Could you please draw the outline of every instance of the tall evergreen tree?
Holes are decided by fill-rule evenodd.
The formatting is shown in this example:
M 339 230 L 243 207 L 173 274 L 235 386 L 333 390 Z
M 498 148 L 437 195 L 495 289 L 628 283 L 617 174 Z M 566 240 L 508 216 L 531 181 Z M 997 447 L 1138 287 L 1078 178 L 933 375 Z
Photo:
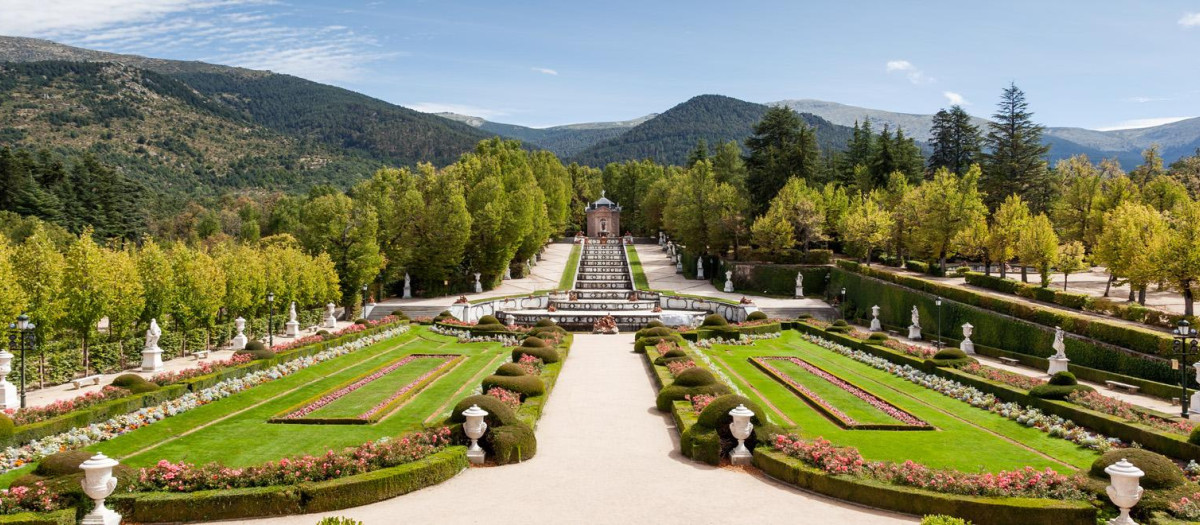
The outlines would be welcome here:
M 953 105 L 949 110 L 941 109 L 935 114 L 931 131 L 932 138 L 930 144 L 933 150 L 929 160 L 929 167 L 932 172 L 944 167 L 957 174 L 961 175 L 973 164 L 980 160 L 982 137 L 979 128 L 971 122 L 971 117 L 958 105 Z
M 764 211 L 771 200 L 792 176 L 812 182 L 820 172 L 820 153 L 814 130 L 805 124 L 796 112 L 787 107 L 775 106 L 767 110 L 762 119 L 754 128 L 754 135 L 747 139 L 746 144 L 750 152 L 746 160 L 748 172 L 747 184 L 751 199 L 751 207 L 757 213 Z
M 982 188 L 986 193 L 989 206 L 993 207 L 1009 195 L 1014 193 L 1020 195 L 1028 201 L 1034 213 L 1045 211 L 1050 203 L 1033 194 L 1039 190 L 1038 186 L 1047 183 L 1048 174 L 1045 157 L 1050 148 L 1042 143 L 1043 126 L 1033 123 L 1024 92 L 1011 83 L 1003 92 L 985 141 L 987 151 L 984 155 L 984 172 Z

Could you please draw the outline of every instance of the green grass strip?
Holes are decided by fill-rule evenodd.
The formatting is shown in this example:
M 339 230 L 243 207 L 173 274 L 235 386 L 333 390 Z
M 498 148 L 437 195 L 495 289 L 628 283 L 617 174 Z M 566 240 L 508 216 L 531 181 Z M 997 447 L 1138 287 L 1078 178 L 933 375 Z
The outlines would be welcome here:
M 581 245 L 577 244 L 573 246 L 567 261 L 566 266 L 558 284 L 558 290 L 563 291 L 569 290 L 573 287 L 581 255 Z
M 626 245 L 626 251 L 630 267 L 633 273 L 634 286 L 636 290 L 651 290 L 636 249 L 633 245 Z

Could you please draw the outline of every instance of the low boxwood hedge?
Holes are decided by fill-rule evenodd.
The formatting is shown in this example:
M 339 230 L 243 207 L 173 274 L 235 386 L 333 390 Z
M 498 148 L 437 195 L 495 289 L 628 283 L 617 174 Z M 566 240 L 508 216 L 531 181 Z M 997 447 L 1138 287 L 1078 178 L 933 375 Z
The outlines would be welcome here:
M 384 500 L 445 481 L 467 467 L 466 447 L 454 446 L 415 462 L 357 475 L 321 482 L 265 487 L 201 491 L 186 493 L 117 493 L 107 500 L 127 521 L 143 523 L 206 521 L 288 515 L 335 510 Z
M 531 347 L 522 346 L 516 347 L 512 350 L 512 361 L 517 362 L 525 355 L 530 355 L 542 360 L 544 364 L 551 364 L 559 362 L 560 357 L 556 349 L 551 347 Z
M 897 486 L 871 480 L 842 476 L 834 476 L 824 473 L 780 452 L 760 447 L 754 450 L 754 465 L 770 476 L 783 482 L 839 499 L 886 510 L 916 515 L 939 514 L 962 517 L 978 525 L 1000 525 L 1050 523 L 1057 525 L 1095 525 L 1097 509 L 1087 502 L 1026 498 L 991 498 L 946 494 L 908 487 Z
M 42 513 L 31 512 L 27 512 L 5 515 L 0 515 L 0 524 L 7 525 L 75 525 L 76 521 L 76 513 L 75 509 L 64 509 L 60 510 Z
M 540 396 L 546 393 L 544 382 L 539 377 L 527 375 L 517 376 L 510 376 L 492 375 L 484 378 L 481 383 L 484 393 L 492 388 L 497 387 L 506 389 L 521 395 L 522 399 L 533 396 Z

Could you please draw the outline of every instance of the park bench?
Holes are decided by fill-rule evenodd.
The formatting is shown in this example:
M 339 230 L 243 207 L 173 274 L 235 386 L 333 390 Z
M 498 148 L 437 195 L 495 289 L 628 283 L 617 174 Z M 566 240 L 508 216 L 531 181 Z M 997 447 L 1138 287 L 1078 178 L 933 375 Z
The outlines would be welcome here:
M 1111 380 L 1106 380 L 1105 383 L 1109 388 L 1116 389 L 1122 389 L 1130 393 L 1138 393 L 1140 387 L 1119 382 Z
M 998 357 L 998 360 L 1006 364 L 1011 365 L 1019 365 L 1019 360 L 1015 358 L 1007 357 Z
M 207 359 L 209 353 L 208 350 L 198 350 L 200 351 L 193 352 L 193 357 L 194 355 L 197 360 Z
M 74 386 L 74 389 L 79 389 L 89 383 L 93 385 L 98 385 L 100 381 L 101 377 L 100 375 L 91 375 L 93 376 L 88 376 L 74 379 L 71 381 Z

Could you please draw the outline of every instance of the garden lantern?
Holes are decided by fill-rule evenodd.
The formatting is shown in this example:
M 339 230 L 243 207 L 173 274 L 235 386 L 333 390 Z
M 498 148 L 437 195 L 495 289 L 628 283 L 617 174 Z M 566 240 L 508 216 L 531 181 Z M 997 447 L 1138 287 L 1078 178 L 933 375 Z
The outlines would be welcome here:
M 105 507 L 104 500 L 116 489 L 117 479 L 112 476 L 112 469 L 120 463 L 100 453 L 82 463 L 79 467 L 85 472 L 82 487 L 86 495 L 95 501 L 95 509 L 81 519 L 81 525 L 119 525 L 121 521 L 121 515 Z
M 1105 468 L 1105 472 L 1110 476 L 1111 483 L 1106 489 L 1107 494 L 1115 505 L 1120 509 L 1121 513 L 1117 518 L 1108 522 L 1111 525 L 1138 525 L 1131 518 L 1129 514 L 1131 508 L 1139 502 L 1143 493 L 1143 489 L 1139 484 L 1139 479 L 1146 474 L 1125 459 L 1121 459 L 1120 461 Z
M 750 463 L 752 456 L 751 452 L 745 447 L 744 441 L 749 438 L 753 429 L 753 423 L 749 420 L 756 415 L 742 404 L 738 405 L 728 413 L 733 419 L 729 428 L 734 438 L 738 440 L 738 444 L 730 453 L 731 463 L 735 465 L 745 465 Z
M 462 413 L 466 420 L 463 426 L 464 432 L 471 441 L 471 444 L 467 452 L 467 456 L 469 461 L 474 464 L 482 464 L 485 457 L 485 452 L 478 444 L 478 440 L 483 436 L 487 428 L 487 423 L 483 420 L 489 413 L 476 405 L 473 405 Z
M 35 324 L 29 321 L 29 316 L 22 312 L 17 318 L 15 323 L 9 325 L 9 349 L 18 348 L 21 358 L 20 395 L 19 407 L 26 408 L 26 356 L 27 350 L 31 352 L 35 350 L 36 340 Z M 15 408 L 13 404 L 17 396 L 14 392 L 10 394 L 11 385 L 4 377 L 0 375 L 0 384 L 7 385 L 3 387 L 4 396 L 0 401 L 0 408 Z M 8 355 L 7 362 L 4 366 L 5 370 L 5 375 L 11 372 L 11 361 L 14 355 L 9 352 L 3 352 Z
M 1181 394 L 1180 398 L 1181 416 L 1185 419 L 1189 418 L 1189 408 L 1187 367 L 1184 363 L 1188 362 L 1190 358 L 1200 354 L 1200 341 L 1197 337 L 1197 331 L 1191 327 L 1189 322 L 1181 319 L 1178 324 L 1173 336 L 1173 348 L 1181 374 L 1180 378 Z
M 938 340 L 936 346 L 939 350 L 943 347 L 942 338 L 942 323 L 941 321 L 942 317 L 941 313 L 942 299 L 939 297 L 935 297 L 935 304 L 937 308 L 938 316 Z
M 268 320 L 269 348 L 273 348 L 273 335 L 274 331 L 273 322 L 273 305 L 275 298 L 275 294 L 272 292 L 268 292 L 267 297 L 269 315 L 268 313 Z

